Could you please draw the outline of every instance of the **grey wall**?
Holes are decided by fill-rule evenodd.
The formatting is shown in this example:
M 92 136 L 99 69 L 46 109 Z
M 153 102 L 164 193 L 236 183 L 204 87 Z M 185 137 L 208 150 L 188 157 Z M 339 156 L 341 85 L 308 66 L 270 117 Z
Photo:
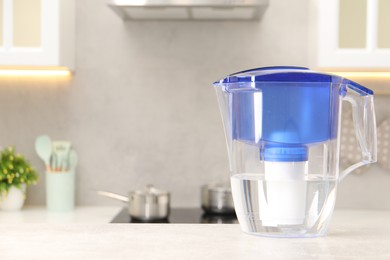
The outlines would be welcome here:
M 308 31 L 308 0 L 292 1 L 272 0 L 261 22 L 134 22 L 124 23 L 106 5 L 104 0 L 77 0 L 76 71 L 72 79 L 0 78 L 0 142 L 2 146 L 15 145 L 17 150 L 26 155 L 41 173 L 41 180 L 39 184 L 28 189 L 28 204 L 44 204 L 45 199 L 43 165 L 33 150 L 34 140 L 39 134 L 47 133 L 54 139 L 70 139 L 81 157 L 77 173 L 77 204 L 119 204 L 114 201 L 97 196 L 94 190 L 106 190 L 124 194 L 150 183 L 172 192 L 172 205 L 177 206 L 199 206 L 199 189 L 202 184 L 215 181 L 228 180 L 228 164 L 224 136 L 216 99 L 211 83 L 229 73 L 252 67 L 275 65 L 307 65 Z M 368 172 L 348 177 L 341 185 L 338 207 L 390 208 L 390 204 L 385 198 L 390 196 L 387 186 L 390 180 L 390 173 L 373 166 Z M 385 118 L 388 98 L 380 97 L 377 104 L 380 116 Z

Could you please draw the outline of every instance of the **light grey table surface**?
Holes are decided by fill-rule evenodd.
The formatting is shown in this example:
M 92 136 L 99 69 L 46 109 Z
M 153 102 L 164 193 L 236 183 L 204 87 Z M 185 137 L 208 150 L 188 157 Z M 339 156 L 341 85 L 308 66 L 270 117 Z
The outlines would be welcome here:
M 0 224 L 45 224 L 82 224 L 87 223 L 92 224 L 98 224 L 109 223 L 117 213 L 121 211 L 123 207 L 103 206 L 77 206 L 73 211 L 57 212 L 52 212 L 47 210 L 45 206 L 25 206 L 21 211 L 0 211 Z
M 30 224 L 0 223 L 0 260 L 11 259 L 212 259 L 216 260 L 229 259 L 390 259 L 390 211 L 344 211 L 339 210 L 334 213 L 328 236 L 318 238 L 286 239 L 261 237 L 244 234 L 240 230 L 239 225 L 233 224 L 220 225 L 216 224 Z

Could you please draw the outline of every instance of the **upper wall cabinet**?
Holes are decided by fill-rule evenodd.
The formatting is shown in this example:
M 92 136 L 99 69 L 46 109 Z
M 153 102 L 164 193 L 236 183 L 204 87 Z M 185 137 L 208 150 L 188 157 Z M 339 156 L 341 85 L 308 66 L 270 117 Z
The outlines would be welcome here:
M 75 15 L 75 0 L 0 0 L 0 66 L 28 66 L 51 67 L 56 66 L 67 67 L 72 71 L 74 68 Z
M 313 4 L 311 24 L 313 26 L 311 35 L 315 38 L 310 41 L 315 44 L 315 49 L 312 58 L 315 58 L 314 62 L 314 66 L 319 68 L 346 69 L 366 69 L 370 70 L 390 68 L 390 0 L 313 0 Z

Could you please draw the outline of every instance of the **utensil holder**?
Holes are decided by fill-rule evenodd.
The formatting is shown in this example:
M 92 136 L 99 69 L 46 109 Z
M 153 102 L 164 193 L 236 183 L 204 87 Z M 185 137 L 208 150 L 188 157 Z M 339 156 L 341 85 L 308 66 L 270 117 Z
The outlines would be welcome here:
M 70 171 L 62 171 L 56 172 L 46 171 L 46 205 L 48 211 L 70 211 L 74 209 L 75 203 L 75 174 L 74 170 Z

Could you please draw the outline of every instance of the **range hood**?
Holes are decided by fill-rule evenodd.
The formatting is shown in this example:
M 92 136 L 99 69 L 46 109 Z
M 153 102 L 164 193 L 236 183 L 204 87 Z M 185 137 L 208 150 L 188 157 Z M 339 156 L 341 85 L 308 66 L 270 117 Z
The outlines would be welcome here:
M 123 20 L 255 20 L 260 18 L 268 5 L 268 0 L 112 0 L 108 2 L 108 6 L 114 10 Z

